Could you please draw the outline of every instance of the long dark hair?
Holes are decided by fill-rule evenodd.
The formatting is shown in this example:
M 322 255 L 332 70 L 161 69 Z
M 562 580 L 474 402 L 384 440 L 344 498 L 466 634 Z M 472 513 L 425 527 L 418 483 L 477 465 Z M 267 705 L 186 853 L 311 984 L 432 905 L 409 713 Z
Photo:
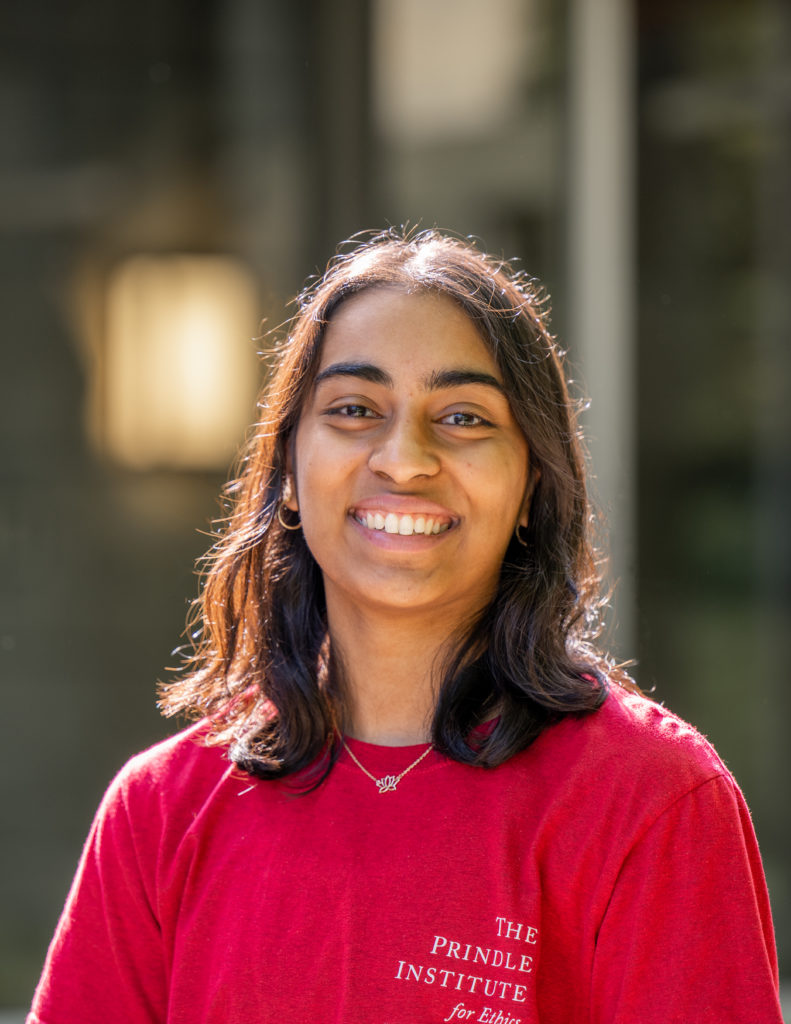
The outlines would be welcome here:
M 161 688 L 164 714 L 186 712 L 210 720 L 210 741 L 230 745 L 232 759 L 249 773 L 268 778 L 306 772 L 306 787 L 320 783 L 337 756 L 345 717 L 342 672 L 330 647 L 322 575 L 300 531 L 285 530 L 277 515 L 284 480 L 287 449 L 317 371 L 326 324 L 346 297 L 378 286 L 397 286 L 411 292 L 427 291 L 449 297 L 468 314 L 497 363 L 514 415 L 527 440 L 532 474 L 537 478 L 522 544 L 512 538 L 503 562 L 498 588 L 492 603 L 455 643 L 443 670 L 432 727 L 435 748 L 457 761 L 483 766 L 496 766 L 531 743 L 547 725 L 567 714 L 593 711 L 603 702 L 610 681 L 633 687 L 628 675 L 595 647 L 602 604 L 600 569 L 591 535 L 594 522 L 586 491 L 584 457 L 577 421 L 577 404 L 570 398 L 561 363 L 563 356 L 549 330 L 547 299 L 536 282 L 466 242 L 432 230 L 409 234 L 391 230 L 357 242 L 333 260 L 320 280 L 302 293 L 287 338 L 277 347 L 274 371 L 260 401 L 260 420 L 244 451 L 239 477 L 226 487 L 231 510 L 209 555 L 202 593 L 193 610 L 194 645 L 183 676 Z

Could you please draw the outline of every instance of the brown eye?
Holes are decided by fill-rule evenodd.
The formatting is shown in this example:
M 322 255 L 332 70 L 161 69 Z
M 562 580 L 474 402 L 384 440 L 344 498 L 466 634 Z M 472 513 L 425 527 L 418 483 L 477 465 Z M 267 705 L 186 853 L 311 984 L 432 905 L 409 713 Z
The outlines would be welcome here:
M 376 414 L 369 408 L 360 404 L 348 404 L 328 410 L 328 414 L 351 418 L 359 418 L 374 417 Z
M 491 426 L 492 424 L 477 414 L 459 411 L 460 412 L 454 412 L 442 418 L 441 422 L 451 426 L 468 427 Z

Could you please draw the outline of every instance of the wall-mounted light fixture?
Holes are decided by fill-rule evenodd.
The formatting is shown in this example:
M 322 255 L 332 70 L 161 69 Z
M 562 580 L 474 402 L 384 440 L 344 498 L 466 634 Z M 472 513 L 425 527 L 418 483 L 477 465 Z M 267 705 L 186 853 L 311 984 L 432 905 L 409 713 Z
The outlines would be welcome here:
M 136 255 L 119 263 L 111 275 L 106 296 L 105 338 L 102 346 L 101 435 L 104 452 L 122 464 L 139 469 L 168 468 L 206 470 L 226 468 L 254 415 L 254 400 L 261 379 L 255 343 L 251 338 L 259 318 L 257 289 L 251 274 L 239 261 L 220 255 Z

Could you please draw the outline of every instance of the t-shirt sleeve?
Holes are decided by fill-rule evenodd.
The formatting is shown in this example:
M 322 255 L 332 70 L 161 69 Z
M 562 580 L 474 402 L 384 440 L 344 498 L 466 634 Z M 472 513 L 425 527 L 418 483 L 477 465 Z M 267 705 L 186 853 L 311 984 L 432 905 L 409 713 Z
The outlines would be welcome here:
M 106 1024 L 110 1021 L 132 1024 L 151 1024 L 165 1020 L 167 1003 L 165 962 L 152 885 L 142 862 L 140 842 L 128 814 L 123 774 L 111 785 L 99 809 L 86 842 L 80 864 L 48 954 L 27 1024 Z
M 594 964 L 592 1020 L 598 1024 L 723 1024 L 783 1024 L 777 992 L 777 963 L 768 898 L 753 828 L 742 795 L 729 776 L 721 775 L 705 781 L 669 806 L 637 839 L 625 859 L 598 934 Z

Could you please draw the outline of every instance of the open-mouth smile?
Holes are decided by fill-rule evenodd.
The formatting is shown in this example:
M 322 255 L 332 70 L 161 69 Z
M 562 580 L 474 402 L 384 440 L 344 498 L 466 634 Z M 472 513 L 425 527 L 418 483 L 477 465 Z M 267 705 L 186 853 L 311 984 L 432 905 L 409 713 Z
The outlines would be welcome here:
M 422 535 L 426 536 L 440 534 L 450 529 L 453 524 L 449 517 L 435 514 L 398 514 L 394 512 L 364 510 L 356 510 L 352 509 L 351 513 L 356 522 L 368 530 L 383 532 L 388 534 L 405 536 Z

